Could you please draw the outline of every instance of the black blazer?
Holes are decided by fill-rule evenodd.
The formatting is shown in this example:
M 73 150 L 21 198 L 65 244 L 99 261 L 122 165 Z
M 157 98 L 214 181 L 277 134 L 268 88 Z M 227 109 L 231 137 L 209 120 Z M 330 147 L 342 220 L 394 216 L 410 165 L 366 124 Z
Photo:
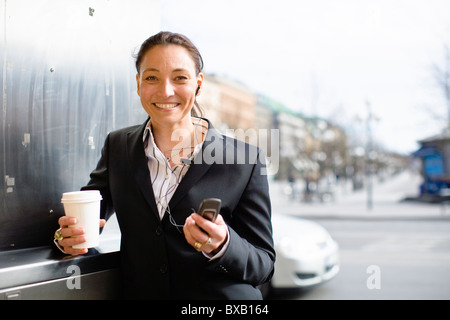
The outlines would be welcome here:
M 179 185 L 169 204 L 171 213 L 177 224 L 181 225 L 204 198 L 214 197 L 222 200 L 221 213 L 229 228 L 230 240 L 229 246 L 224 255 L 210 262 L 202 253 L 197 252 L 187 243 L 183 234 L 171 224 L 167 215 L 161 220 L 158 214 L 143 145 L 143 136 L 146 123 L 112 132 L 107 136 L 97 168 L 91 173 L 89 184 L 81 189 L 99 189 L 102 195 L 102 217 L 107 218 L 115 211 L 121 230 L 121 270 L 124 298 L 161 299 L 260 299 L 261 295 L 256 286 L 270 280 L 274 270 L 275 252 L 273 246 L 271 219 L 271 208 L 264 162 L 264 155 L 258 148 L 218 133 L 210 123 L 203 147 Z

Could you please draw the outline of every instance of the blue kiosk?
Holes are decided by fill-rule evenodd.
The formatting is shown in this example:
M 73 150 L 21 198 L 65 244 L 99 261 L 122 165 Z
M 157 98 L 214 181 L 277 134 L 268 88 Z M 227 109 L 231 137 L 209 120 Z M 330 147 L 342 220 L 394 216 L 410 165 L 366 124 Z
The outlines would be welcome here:
M 445 129 L 442 133 L 425 139 L 420 141 L 421 147 L 411 155 L 416 158 L 420 158 L 422 161 L 422 174 L 424 181 L 420 187 L 420 195 L 424 197 L 431 196 L 437 200 L 450 196 L 450 129 Z

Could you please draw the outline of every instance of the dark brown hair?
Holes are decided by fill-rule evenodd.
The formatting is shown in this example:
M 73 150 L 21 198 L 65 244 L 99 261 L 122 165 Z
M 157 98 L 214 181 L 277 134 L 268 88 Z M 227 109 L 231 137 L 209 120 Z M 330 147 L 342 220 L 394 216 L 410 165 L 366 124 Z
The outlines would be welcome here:
M 203 60 L 200 53 L 196 47 L 186 36 L 176 33 L 169 32 L 165 31 L 161 31 L 145 40 L 142 44 L 139 51 L 135 57 L 136 59 L 136 68 L 138 75 L 140 72 L 140 66 L 143 58 L 147 51 L 158 45 L 168 45 L 172 44 L 181 46 L 185 48 L 189 53 L 195 65 L 197 75 L 202 71 L 203 67 Z M 201 108 L 195 100 L 195 108 L 192 109 L 192 116 L 202 116 L 203 112 Z

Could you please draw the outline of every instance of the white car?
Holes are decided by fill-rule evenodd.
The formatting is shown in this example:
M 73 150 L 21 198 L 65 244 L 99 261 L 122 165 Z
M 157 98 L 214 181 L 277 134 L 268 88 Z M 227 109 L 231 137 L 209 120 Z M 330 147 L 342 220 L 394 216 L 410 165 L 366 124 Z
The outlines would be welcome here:
M 325 228 L 317 223 L 297 217 L 279 214 L 275 214 L 272 216 L 275 250 L 277 255 L 275 265 L 275 270 L 271 283 L 261 288 L 265 297 L 270 289 L 297 288 L 307 287 L 319 284 L 336 276 L 339 271 L 339 249 L 338 245 L 332 238 Z

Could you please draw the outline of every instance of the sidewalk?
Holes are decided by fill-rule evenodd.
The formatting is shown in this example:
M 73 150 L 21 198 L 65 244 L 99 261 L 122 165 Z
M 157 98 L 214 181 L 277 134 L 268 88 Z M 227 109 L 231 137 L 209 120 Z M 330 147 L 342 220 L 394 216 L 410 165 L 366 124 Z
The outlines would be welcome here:
M 369 209 L 367 202 L 368 197 L 366 189 L 356 191 L 352 191 L 349 185 L 342 185 L 336 187 L 334 200 L 324 203 L 316 201 L 309 203 L 302 202 L 298 199 L 292 200 L 285 190 L 290 190 L 287 182 L 271 182 L 270 185 L 273 213 L 280 213 L 300 216 L 305 218 L 318 219 L 439 219 L 450 220 L 450 205 L 423 203 L 415 201 L 403 201 L 409 197 L 414 197 L 418 195 L 418 190 L 421 179 L 419 175 L 408 172 L 404 172 L 383 182 L 379 182 L 374 179 L 373 186 L 372 209 Z M 301 186 L 298 190 L 302 191 Z

